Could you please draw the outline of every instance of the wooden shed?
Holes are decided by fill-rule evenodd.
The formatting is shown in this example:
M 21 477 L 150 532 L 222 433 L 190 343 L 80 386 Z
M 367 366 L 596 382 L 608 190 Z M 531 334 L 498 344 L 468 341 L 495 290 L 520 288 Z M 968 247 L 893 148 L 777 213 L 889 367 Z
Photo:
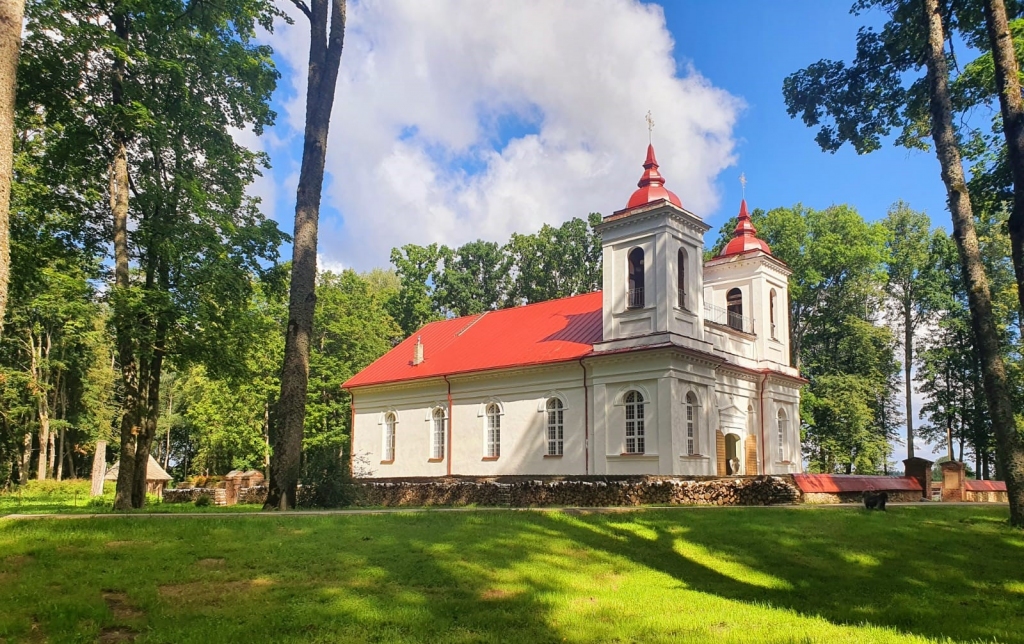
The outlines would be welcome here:
M 172 478 L 159 464 L 150 454 L 147 469 L 147 493 L 155 495 L 159 498 L 162 498 L 164 489 Z M 118 476 L 119 468 L 119 461 L 106 471 L 108 472 L 103 479 L 116 481 Z

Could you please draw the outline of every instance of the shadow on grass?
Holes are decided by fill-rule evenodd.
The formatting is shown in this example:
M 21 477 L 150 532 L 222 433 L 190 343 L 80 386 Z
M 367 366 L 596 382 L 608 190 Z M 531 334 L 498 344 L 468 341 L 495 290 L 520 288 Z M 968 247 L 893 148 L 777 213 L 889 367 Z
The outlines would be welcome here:
M 407 515 L 398 517 L 322 517 L 241 519 L 230 521 L 107 521 L 13 522 L 0 527 L 0 546 L 16 544 L 0 562 L 0 640 L 23 641 L 38 634 L 56 641 L 92 641 L 102 630 L 126 627 L 143 634 L 146 641 L 171 642 L 507 642 L 512 637 L 523 642 L 559 642 L 563 637 L 549 625 L 548 612 L 536 594 L 559 590 L 539 584 L 514 584 L 495 577 L 494 570 L 506 569 L 529 553 L 512 530 L 496 534 L 484 516 Z M 106 606 L 103 595 L 122 592 L 136 616 L 125 622 Z
M 618 514 L 486 512 L 482 513 L 240 518 L 232 520 L 84 520 L 8 522 L 0 531 L 0 640 L 22 641 L 35 629 L 55 641 L 91 641 L 102 628 L 130 627 L 154 642 L 503 642 L 610 641 L 702 641 L 736 610 L 718 597 L 752 606 L 746 620 L 774 620 L 774 631 L 753 633 L 759 641 L 791 641 L 786 614 L 764 609 L 768 605 L 840 624 L 883 626 L 927 637 L 1024 643 L 1024 538 L 995 519 L 994 511 L 902 508 L 872 515 L 855 510 L 651 510 Z M 695 610 L 686 601 L 720 604 L 690 620 L 643 621 L 652 610 Z M 122 593 L 133 612 L 126 624 L 103 601 L 103 591 Z M 744 642 L 744 631 L 723 632 L 721 639 Z
M 721 510 L 706 512 L 646 512 L 619 519 L 605 515 L 541 514 L 546 524 L 576 542 L 670 575 L 691 589 L 733 600 L 791 609 L 807 616 L 819 616 L 837 624 L 884 626 L 927 637 L 1024 643 L 1024 567 L 1021 563 L 1022 550 L 1011 547 L 1018 535 L 991 514 L 943 516 L 945 507 L 923 514 L 918 508 L 901 508 L 885 513 L 826 509 L 782 514 L 776 510 Z

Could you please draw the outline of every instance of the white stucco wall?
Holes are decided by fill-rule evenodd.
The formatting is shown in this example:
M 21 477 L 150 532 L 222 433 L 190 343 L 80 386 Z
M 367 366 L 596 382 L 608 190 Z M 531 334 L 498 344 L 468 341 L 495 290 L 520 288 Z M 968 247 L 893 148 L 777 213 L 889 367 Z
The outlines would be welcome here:
M 747 472 L 743 454 L 741 474 L 794 472 L 800 469 L 799 418 L 799 391 L 797 383 L 781 378 L 768 378 L 764 394 L 765 424 L 762 435 L 768 450 L 761 449 L 760 390 L 762 375 L 721 367 L 670 348 L 586 358 L 587 384 L 584 392 L 583 369 L 577 361 L 541 368 L 504 371 L 450 378 L 452 405 L 450 436 L 442 462 L 431 462 L 431 419 L 434 406 L 448 407 L 448 383 L 438 379 L 390 387 L 363 388 L 354 392 L 356 406 L 353 459 L 357 477 L 435 477 L 449 474 L 471 476 L 608 474 L 717 475 L 716 430 L 737 434 L 741 441 L 752 435 L 758 443 L 758 472 Z M 625 454 L 625 394 L 634 389 L 644 396 L 645 450 L 643 454 Z M 564 455 L 547 456 L 547 399 L 557 396 L 564 404 Z M 486 456 L 486 406 L 492 402 L 501 408 L 500 456 L 493 460 Z M 686 454 L 686 393 L 696 395 L 696 455 Z M 384 418 L 389 411 L 397 415 L 394 461 L 382 463 Z M 785 407 L 790 423 L 782 462 L 777 457 L 777 409 Z

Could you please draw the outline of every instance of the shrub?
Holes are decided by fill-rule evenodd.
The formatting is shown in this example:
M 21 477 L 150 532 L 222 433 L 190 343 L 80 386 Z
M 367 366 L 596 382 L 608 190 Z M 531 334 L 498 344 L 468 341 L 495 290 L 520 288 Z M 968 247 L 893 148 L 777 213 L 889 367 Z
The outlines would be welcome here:
M 211 505 L 213 501 L 210 495 L 206 494 L 202 494 L 195 499 L 194 504 L 197 507 L 207 507 Z
M 324 508 L 330 508 L 350 505 L 353 500 L 353 488 L 346 464 L 337 446 L 328 444 L 309 449 L 307 452 L 302 474 L 301 504 Z

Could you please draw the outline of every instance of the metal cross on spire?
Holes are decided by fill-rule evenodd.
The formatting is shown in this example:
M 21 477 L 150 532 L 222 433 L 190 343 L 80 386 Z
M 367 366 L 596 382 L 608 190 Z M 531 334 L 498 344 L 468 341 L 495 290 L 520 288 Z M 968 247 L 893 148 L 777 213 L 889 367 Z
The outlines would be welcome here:
M 646 113 L 645 119 L 648 125 L 649 133 L 649 143 L 652 143 L 653 135 L 653 131 L 655 124 L 650 110 Z
M 742 197 L 745 201 L 745 188 L 747 181 L 744 173 L 741 173 L 739 180 L 741 184 L 741 191 Z

